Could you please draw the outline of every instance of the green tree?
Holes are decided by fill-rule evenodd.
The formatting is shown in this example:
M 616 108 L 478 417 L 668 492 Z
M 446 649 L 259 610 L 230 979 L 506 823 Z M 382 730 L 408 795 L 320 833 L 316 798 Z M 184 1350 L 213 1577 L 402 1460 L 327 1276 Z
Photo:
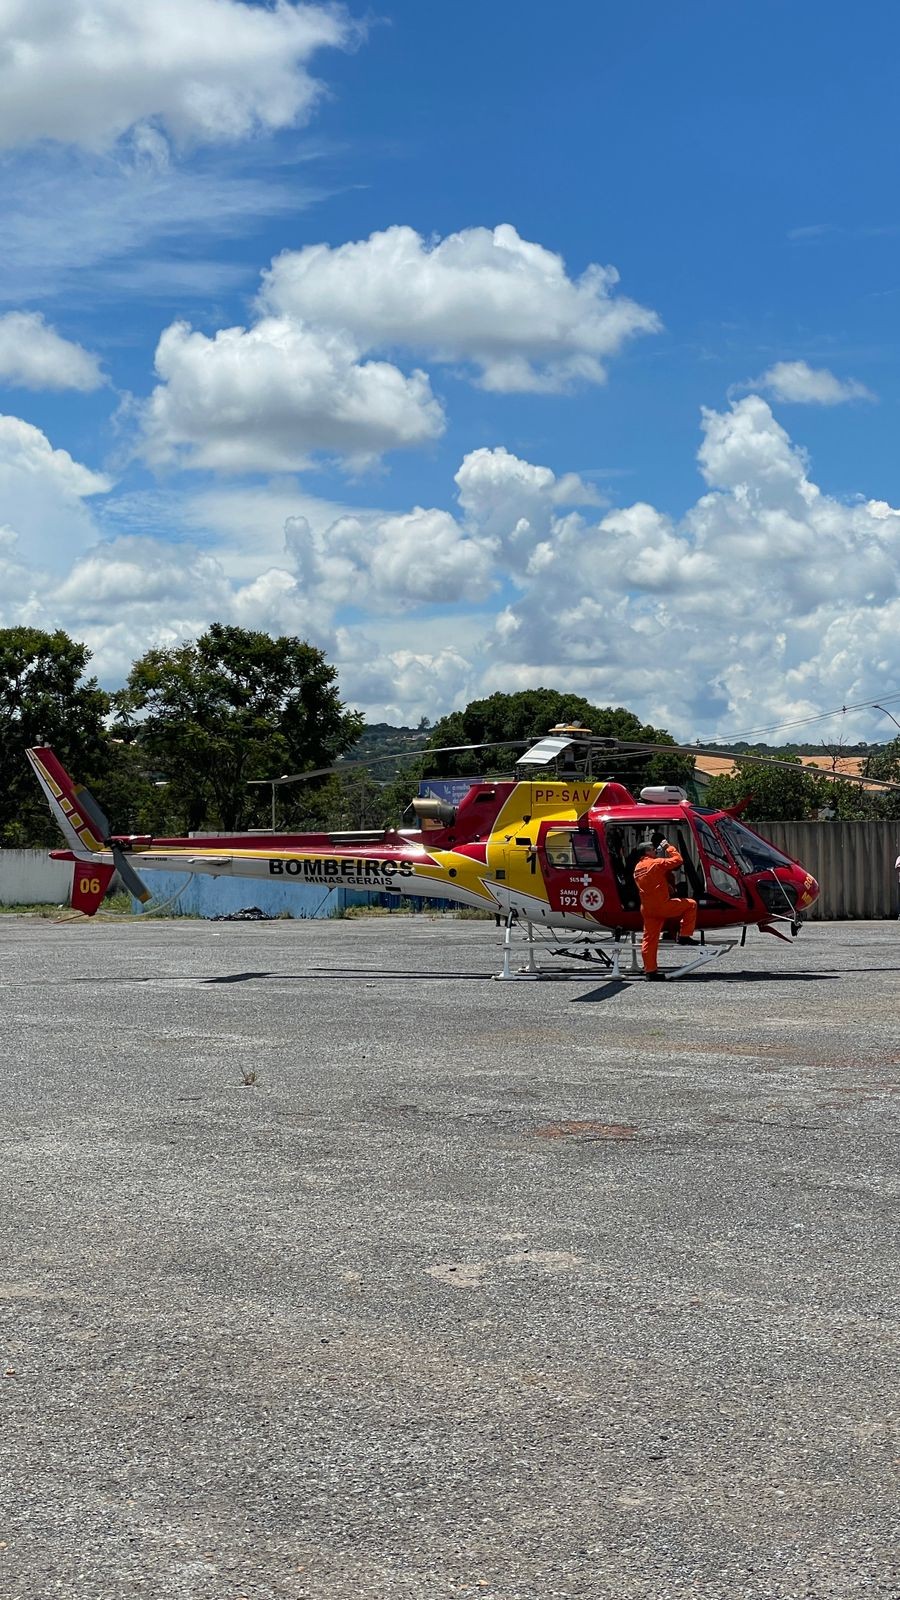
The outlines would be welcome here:
M 885 745 L 873 750 L 867 754 L 865 771 L 868 776 L 900 784 L 900 736 Z M 892 820 L 900 820 L 900 790 L 886 790 L 881 791 L 877 799 L 877 815 Z
M 372 768 L 363 765 L 336 772 L 326 778 L 290 786 L 290 799 L 284 806 L 285 815 L 289 814 L 291 827 L 301 831 L 351 831 L 381 829 L 396 822 L 402 807 L 393 804 L 393 788 L 378 780 L 378 766 Z M 416 782 L 411 787 L 407 784 L 403 806 L 416 791 Z
M 216 623 L 196 641 L 170 649 L 153 648 L 134 663 L 125 688 L 116 698 L 119 720 L 116 731 L 139 749 L 145 767 L 166 783 L 165 795 L 172 824 L 194 830 L 207 826 L 234 832 L 269 820 L 270 791 L 247 787 L 250 781 L 329 764 L 356 742 L 362 727 L 362 716 L 346 709 L 339 696 L 335 671 L 318 649 L 295 637 L 279 637 Z M 291 791 L 281 790 L 289 809 Z
M 736 774 L 715 776 L 711 781 L 706 792 L 706 803 L 713 808 L 729 809 L 744 800 L 748 802 L 741 815 L 749 822 L 800 820 L 818 817 L 819 809 L 828 805 L 832 792 L 831 782 L 803 765 L 798 756 L 780 751 L 775 758 L 788 764 L 783 768 L 772 768 L 738 760 Z
M 91 651 L 60 630 L 51 633 L 29 627 L 0 628 L 0 846 L 19 848 L 60 845 L 62 841 L 24 754 L 29 746 L 49 744 L 69 770 L 101 796 L 111 763 L 111 751 L 104 724 L 111 702 L 94 677 L 85 677 Z
M 623 707 L 599 707 L 580 696 L 544 688 L 513 693 L 496 693 L 487 698 L 471 702 L 465 709 L 445 717 L 432 728 L 429 743 L 436 747 L 458 744 L 487 743 L 492 747 L 455 756 L 436 756 L 425 766 L 424 775 L 441 773 L 449 775 L 510 770 L 519 752 L 500 743 L 505 740 L 537 740 L 557 723 L 581 723 L 593 733 L 629 741 L 672 745 L 676 742 L 666 730 L 641 722 L 637 715 Z M 635 791 L 649 783 L 689 784 L 693 774 L 693 759 L 674 750 L 672 755 L 625 755 L 614 751 L 602 765 L 602 776 L 618 778 Z

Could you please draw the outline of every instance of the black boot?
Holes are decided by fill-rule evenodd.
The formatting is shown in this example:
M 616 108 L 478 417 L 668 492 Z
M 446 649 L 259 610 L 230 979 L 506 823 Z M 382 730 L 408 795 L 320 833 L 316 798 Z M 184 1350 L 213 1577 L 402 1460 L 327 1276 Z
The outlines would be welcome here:
M 666 975 L 663 971 L 656 969 L 651 971 L 645 972 L 645 977 L 646 981 L 666 981 Z
M 700 941 L 692 936 L 688 937 L 679 935 L 677 939 L 678 946 L 695 946 L 699 945 Z

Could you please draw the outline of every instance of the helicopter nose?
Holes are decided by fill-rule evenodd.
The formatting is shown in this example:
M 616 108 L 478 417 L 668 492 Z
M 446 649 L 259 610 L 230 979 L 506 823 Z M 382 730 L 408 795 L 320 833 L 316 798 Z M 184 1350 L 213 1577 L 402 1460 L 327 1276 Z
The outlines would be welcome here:
M 805 870 L 801 869 L 798 873 L 798 887 L 799 891 L 797 903 L 799 910 L 805 910 L 817 900 L 820 891 L 818 882 Z

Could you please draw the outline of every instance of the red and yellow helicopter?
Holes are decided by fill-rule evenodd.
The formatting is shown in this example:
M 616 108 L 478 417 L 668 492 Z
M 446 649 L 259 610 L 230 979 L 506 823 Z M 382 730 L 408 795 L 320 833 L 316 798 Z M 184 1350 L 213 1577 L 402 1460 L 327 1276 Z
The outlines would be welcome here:
M 574 944 L 556 952 L 592 956 L 619 974 L 619 947 L 642 927 L 632 870 L 640 842 L 652 830 L 676 847 L 682 859 L 680 892 L 698 901 L 698 925 L 704 944 L 678 972 L 687 972 L 736 942 L 710 946 L 705 934 L 751 927 L 785 938 L 784 926 L 795 936 L 820 887 L 808 871 L 728 812 L 691 804 L 683 790 L 672 786 L 644 787 L 636 799 L 621 782 L 593 776 L 595 767 L 619 755 L 679 750 L 677 746 L 652 746 L 596 736 L 580 726 L 564 726 L 533 743 L 516 761 L 514 777 L 473 779 L 457 806 L 431 796 L 411 801 L 417 827 L 352 833 L 247 833 L 197 838 L 112 835 L 106 818 L 88 791 L 72 779 L 48 747 L 30 749 L 29 759 L 68 847 L 51 853 L 74 864 L 71 906 L 90 916 L 97 911 L 116 871 L 127 889 L 143 903 L 152 898 L 141 875 L 156 870 L 283 881 L 440 899 L 491 912 L 507 926 L 503 976 L 511 976 L 510 945 L 514 925 L 525 926 L 530 949 L 524 975 L 536 975 L 533 948 L 535 929 L 571 936 Z M 614 955 L 603 953 L 601 940 L 613 938 Z

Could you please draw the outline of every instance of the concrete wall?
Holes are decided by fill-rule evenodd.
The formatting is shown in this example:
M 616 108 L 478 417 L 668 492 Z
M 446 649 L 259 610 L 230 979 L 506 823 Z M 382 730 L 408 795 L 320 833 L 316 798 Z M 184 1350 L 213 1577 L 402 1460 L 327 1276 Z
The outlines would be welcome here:
M 326 918 L 355 904 L 377 903 L 389 909 L 399 904 L 399 896 L 367 894 L 352 890 L 298 885 L 287 879 L 284 883 L 200 876 L 190 877 L 182 873 L 148 872 L 146 881 L 154 896 L 150 911 L 177 895 L 171 909 L 172 915 L 211 917 L 254 906 L 273 916 L 285 911 L 296 918 Z M 69 904 L 73 868 L 70 863 L 51 861 L 46 850 L 0 850 L 0 905 Z M 139 902 L 133 900 L 133 910 L 142 911 Z
M 812 920 L 896 917 L 900 911 L 894 862 L 900 851 L 900 821 L 831 821 L 827 822 L 773 822 L 754 825 L 758 832 L 807 868 L 821 885 L 820 898 L 806 915 Z
M 68 904 L 72 875 L 72 864 L 50 861 L 47 851 L 1 849 L 0 854 L 0 904 Z
M 197 875 L 191 878 L 184 874 L 155 871 L 146 873 L 145 882 L 155 897 L 146 909 L 152 912 L 177 895 L 168 911 L 174 916 L 197 916 L 209 918 L 255 906 L 271 917 L 284 913 L 299 919 L 328 918 L 353 905 L 376 903 L 390 909 L 399 905 L 400 896 L 364 893 L 355 890 L 298 884 L 290 879 L 282 881 Z M 142 910 L 139 902 L 133 901 L 134 911 Z

